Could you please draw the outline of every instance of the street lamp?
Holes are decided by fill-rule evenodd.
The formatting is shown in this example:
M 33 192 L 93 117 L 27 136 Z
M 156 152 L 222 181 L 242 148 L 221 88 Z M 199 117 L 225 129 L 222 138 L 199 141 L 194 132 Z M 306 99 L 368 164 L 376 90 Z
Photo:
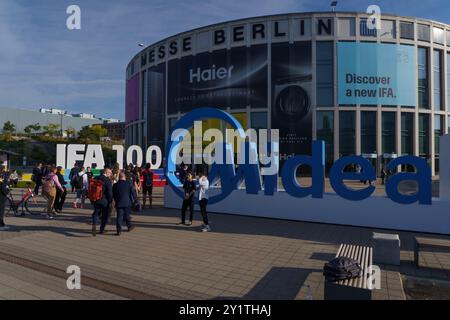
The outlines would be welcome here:
M 332 9 L 332 12 L 335 12 L 336 8 L 336 7 L 338 3 L 337 1 L 332 1 L 330 5 Z

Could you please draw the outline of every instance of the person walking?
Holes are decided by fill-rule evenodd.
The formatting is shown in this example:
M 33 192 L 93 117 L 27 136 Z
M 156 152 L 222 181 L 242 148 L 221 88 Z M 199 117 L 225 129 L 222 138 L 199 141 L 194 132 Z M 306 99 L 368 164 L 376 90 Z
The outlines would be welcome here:
M 111 179 L 112 173 L 111 169 L 103 169 L 102 174 L 95 179 L 101 186 L 101 197 L 94 202 L 94 210 L 92 224 L 92 235 L 96 237 L 96 226 L 99 215 L 101 217 L 100 234 L 103 234 L 105 230 L 105 227 L 109 217 L 109 210 L 111 203 L 113 199 L 112 190 L 112 184 Z
M 88 179 L 89 182 L 93 177 L 94 176 L 92 170 L 92 168 L 91 167 L 87 167 L 86 172 Z
M 79 171 L 78 165 L 79 164 L 75 163 L 73 168 L 70 171 L 69 175 L 69 179 L 71 187 L 71 192 L 73 193 L 75 191 L 74 180 L 77 176 Z
M 61 185 L 63 189 L 63 192 L 57 188 L 56 193 L 54 208 L 57 213 L 61 213 L 64 205 L 67 193 L 67 190 L 65 186 L 66 182 L 63 175 L 62 174 L 62 167 L 58 165 L 56 174 L 58 178 L 58 180 Z
M 9 191 L 8 185 L 8 181 L 4 178 L 6 170 L 5 166 L 1 165 L 0 166 L 0 231 L 4 231 L 9 229 L 10 228 L 6 226 L 4 221 L 4 217 L 6 202 Z
M 142 181 L 143 202 L 143 208 L 141 209 L 145 209 L 147 195 L 148 195 L 149 201 L 149 208 L 153 207 L 152 206 L 152 201 L 153 181 L 153 177 L 154 175 L 152 171 L 151 172 L 151 167 L 150 163 L 147 163 L 145 169 L 142 173 L 143 183 Z
M 208 178 L 206 176 L 202 171 L 199 176 L 198 183 L 199 181 L 199 204 L 201 213 L 203 220 L 202 232 L 210 232 L 211 230 L 209 223 L 207 212 L 207 206 L 209 195 L 208 197 L 209 182 Z
M 383 185 L 385 184 L 385 180 L 387 175 L 386 171 L 384 167 L 382 167 L 380 174 L 381 180 L 381 184 Z
M 44 178 L 43 189 L 42 193 L 47 200 L 47 218 L 53 219 L 54 215 L 53 212 L 54 204 L 56 196 L 57 189 L 64 193 L 64 190 L 60 183 L 56 174 L 58 168 L 54 167 L 50 167 L 49 174 Z
M 33 167 L 32 176 L 32 181 L 35 183 L 34 194 L 37 195 L 39 194 L 39 190 L 42 185 L 42 180 L 43 176 L 42 171 L 42 163 L 38 163 L 34 169 Z
M 17 188 L 18 183 L 19 179 L 19 176 L 16 169 L 15 169 L 13 170 L 12 170 L 10 175 L 9 176 L 9 183 L 13 188 Z
M 126 179 L 126 175 L 123 171 L 118 174 L 118 182 L 113 185 L 113 197 L 115 204 L 117 214 L 116 221 L 116 235 L 121 235 L 122 227 L 124 220 L 127 225 L 129 232 L 135 229 L 131 222 L 131 208 L 133 204 L 137 201 L 137 196 L 134 189 L 132 184 Z
M 196 190 L 196 186 L 191 173 L 188 173 L 186 177 L 184 184 L 183 182 L 184 197 L 182 205 L 181 220 L 182 221 L 178 224 L 181 225 L 188 225 L 188 226 L 192 225 L 193 216 L 194 210 L 194 195 Z M 185 223 L 185 219 L 187 207 L 190 211 L 190 218 L 187 223 Z
M 76 198 L 73 204 L 73 208 L 76 209 L 78 208 L 78 204 L 80 204 L 80 209 L 84 209 L 85 201 L 86 197 L 89 186 L 89 179 L 84 167 L 81 167 L 75 178 L 73 180 L 73 186 L 75 187 L 76 193 Z

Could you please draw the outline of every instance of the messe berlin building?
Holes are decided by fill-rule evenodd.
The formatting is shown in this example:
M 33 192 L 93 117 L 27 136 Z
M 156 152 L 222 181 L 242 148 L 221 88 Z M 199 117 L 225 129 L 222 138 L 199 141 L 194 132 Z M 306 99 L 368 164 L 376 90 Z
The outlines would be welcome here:
M 368 14 L 340 12 L 319 12 L 267 16 L 226 22 L 188 31 L 163 40 L 148 47 L 136 55 L 127 66 L 126 79 L 126 145 L 159 145 L 163 150 L 170 129 L 182 115 L 198 107 L 213 107 L 226 110 L 237 118 L 244 128 L 271 128 L 280 130 L 280 159 L 284 160 L 295 154 L 311 154 L 311 140 L 325 140 L 327 169 L 336 160 L 345 155 L 361 155 L 371 161 L 379 172 L 386 163 L 400 155 L 413 155 L 426 158 L 435 174 L 439 174 L 439 136 L 448 133 L 450 124 L 450 25 L 418 18 L 382 14 L 378 28 L 372 28 Z M 205 125 L 226 127 L 212 119 Z

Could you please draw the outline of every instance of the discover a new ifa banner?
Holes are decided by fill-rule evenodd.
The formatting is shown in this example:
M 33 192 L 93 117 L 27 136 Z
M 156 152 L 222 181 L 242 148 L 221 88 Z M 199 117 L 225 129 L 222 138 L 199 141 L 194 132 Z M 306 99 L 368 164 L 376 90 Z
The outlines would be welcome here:
M 337 45 L 338 67 L 338 99 L 340 105 L 353 105 L 357 104 L 366 105 L 389 105 L 416 106 L 416 68 L 416 49 L 414 46 L 391 44 L 364 43 L 348 42 L 339 42 Z

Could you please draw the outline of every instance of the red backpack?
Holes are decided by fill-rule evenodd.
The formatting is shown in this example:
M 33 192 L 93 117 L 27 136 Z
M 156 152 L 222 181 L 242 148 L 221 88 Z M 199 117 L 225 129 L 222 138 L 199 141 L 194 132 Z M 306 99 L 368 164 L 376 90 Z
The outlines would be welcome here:
M 92 204 L 103 198 L 103 183 L 99 180 L 95 179 L 91 179 L 89 182 L 89 188 L 88 197 Z

